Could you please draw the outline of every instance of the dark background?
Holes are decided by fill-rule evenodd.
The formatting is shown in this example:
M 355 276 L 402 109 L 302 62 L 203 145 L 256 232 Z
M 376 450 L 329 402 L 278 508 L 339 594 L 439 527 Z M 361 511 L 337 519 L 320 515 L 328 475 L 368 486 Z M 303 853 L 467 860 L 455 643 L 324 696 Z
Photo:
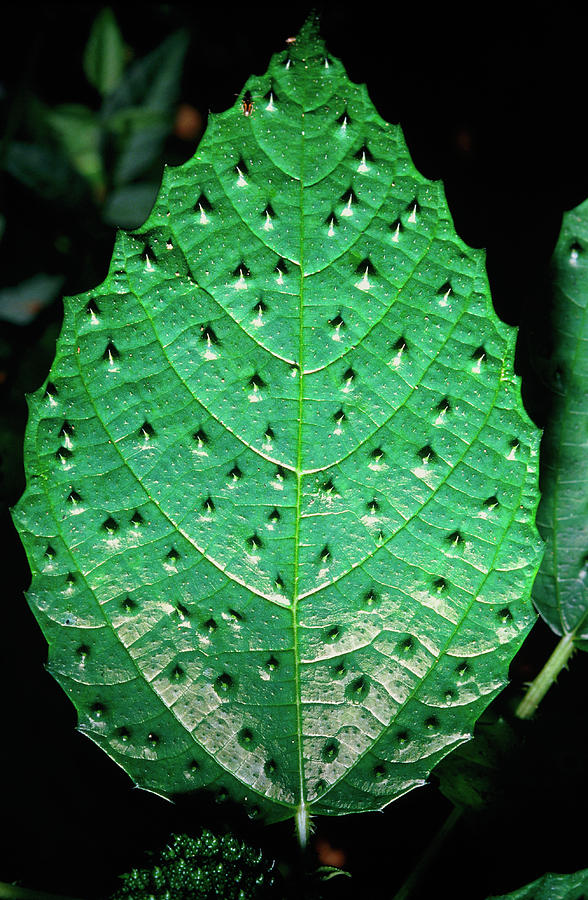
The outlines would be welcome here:
M 429 178 L 443 178 L 458 233 L 471 245 L 487 248 L 488 271 L 496 309 L 505 322 L 521 325 L 517 355 L 528 409 L 540 426 L 548 415 L 527 354 L 527 346 L 548 330 L 548 264 L 564 211 L 588 197 L 585 95 L 586 33 L 576 4 L 407 4 L 388 4 L 384 13 L 367 0 L 350 4 L 322 3 L 323 31 L 330 52 L 342 59 L 352 80 L 365 83 L 382 117 L 401 122 L 416 165 Z M 140 858 L 140 850 L 161 844 L 171 830 L 192 830 L 203 822 L 229 822 L 287 864 L 295 854 L 292 823 L 260 828 L 198 796 L 173 804 L 136 788 L 117 766 L 75 729 L 75 711 L 44 667 L 46 645 L 22 595 L 30 580 L 23 550 L 6 513 L 2 522 L 3 574 L 0 650 L 1 696 L 0 879 L 78 897 L 97 897 L 111 890 L 114 876 Z M 510 890 L 548 871 L 571 871 L 588 865 L 584 829 L 577 819 L 586 803 L 586 654 L 578 654 L 541 706 L 535 721 L 518 730 L 520 739 L 508 754 L 485 813 L 459 822 L 414 898 L 444 895 L 471 900 Z M 273 52 L 299 30 L 311 4 L 293 3 L 274 7 L 226 3 L 113 5 L 124 38 L 138 56 L 149 51 L 180 25 L 191 34 L 180 99 L 203 114 L 228 108 L 250 73 L 263 73 Z M 48 104 L 71 102 L 95 104 L 98 98 L 82 75 L 82 52 L 100 4 L 16 3 L 4 10 L 0 38 L 0 105 L 3 127 L 19 131 L 10 114 L 22 93 L 34 92 Z M 453 807 L 436 789 L 434 776 L 431 784 L 399 800 L 382 813 L 316 821 L 315 848 L 338 847 L 353 879 L 336 878 L 324 888 L 328 898 L 394 893 Z M 16 283 L 40 269 L 65 275 L 64 294 L 85 290 L 104 278 L 115 232 L 97 221 L 82 247 L 70 225 L 75 211 L 54 207 L 0 171 L 6 231 L 0 246 L 1 285 Z M 48 372 L 61 317 L 61 302 L 54 302 L 27 325 L 0 323 L 4 342 L 0 398 L 11 426 L 0 485 L 5 506 L 14 504 L 25 486 L 19 449 L 27 414 L 22 392 L 37 388 Z M 557 642 L 544 624 L 539 622 L 511 668 L 512 684 L 498 700 L 497 710 L 509 711 Z M 171 135 L 163 157 L 174 165 L 192 156 L 197 142 Z M 65 230 L 71 235 L 67 249 L 58 238 Z

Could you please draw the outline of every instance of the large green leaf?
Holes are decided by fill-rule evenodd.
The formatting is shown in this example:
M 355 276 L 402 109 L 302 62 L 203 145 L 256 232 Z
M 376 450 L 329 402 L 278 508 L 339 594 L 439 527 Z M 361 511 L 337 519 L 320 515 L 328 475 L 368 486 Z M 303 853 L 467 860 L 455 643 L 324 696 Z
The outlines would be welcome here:
M 550 358 L 545 367 L 552 407 L 542 444 L 542 497 L 538 512 L 538 525 L 546 543 L 546 552 L 532 593 L 539 612 L 558 635 L 573 635 L 577 645 L 588 640 L 588 433 L 586 427 L 588 406 L 588 200 L 565 215 L 552 262 L 553 276 L 553 344 Z
M 15 513 L 35 576 L 29 599 L 50 644 L 50 669 L 78 707 L 80 727 L 143 786 L 168 795 L 205 786 L 275 820 L 297 814 L 302 830 L 308 811 L 329 814 L 376 809 L 423 782 L 436 762 L 470 735 L 476 718 L 506 681 L 508 665 L 534 619 L 529 593 L 541 552 L 535 529 L 537 432 L 523 411 L 512 361 L 516 333 L 492 312 L 482 252 L 468 248 L 454 231 L 441 186 L 417 173 L 399 129 L 380 119 L 362 86 L 351 84 L 309 21 L 293 46 L 274 57 L 266 74 L 248 81 L 242 104 L 214 117 L 193 161 L 166 172 L 153 212 L 140 231 L 118 234 L 108 278 L 98 289 L 70 300 L 49 381 L 32 399 L 26 446 L 28 488 Z

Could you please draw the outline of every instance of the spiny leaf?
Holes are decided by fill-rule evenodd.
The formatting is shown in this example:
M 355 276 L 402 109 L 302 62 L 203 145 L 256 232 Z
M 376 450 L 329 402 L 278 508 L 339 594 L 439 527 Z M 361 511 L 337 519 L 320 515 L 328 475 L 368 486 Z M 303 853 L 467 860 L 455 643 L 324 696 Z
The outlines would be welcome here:
M 588 868 L 571 874 L 563 874 L 547 873 L 531 883 L 508 894 L 488 898 L 488 900 L 583 900 L 588 890 Z
M 29 599 L 50 644 L 50 668 L 78 708 L 80 726 L 142 786 L 168 795 L 203 787 L 244 802 L 251 814 L 279 820 L 296 814 L 302 832 L 309 812 L 331 814 L 377 809 L 424 781 L 435 763 L 470 736 L 475 720 L 506 681 L 508 666 L 534 619 L 529 594 L 541 551 L 535 529 L 537 433 L 524 412 L 512 363 L 515 333 L 492 312 L 482 252 L 468 248 L 454 231 L 441 185 L 426 180 L 412 165 L 400 128 L 380 119 L 362 86 L 350 83 L 340 62 L 328 55 L 311 20 L 293 45 L 273 58 L 267 74 L 250 78 L 236 107 L 212 118 L 195 158 L 180 168 L 167 170 L 152 214 L 141 230 L 118 234 L 108 279 L 97 289 L 70 300 L 49 381 L 32 399 L 26 446 L 28 488 L 15 513 L 35 576 Z
M 551 356 L 545 367 L 552 404 L 550 418 L 542 441 L 542 496 L 537 519 L 539 529 L 546 542 L 546 552 L 532 592 L 538 611 L 558 635 L 576 634 L 576 643 L 588 640 L 588 433 L 586 426 L 588 411 L 588 200 L 565 215 L 552 262 L 553 274 L 552 347 Z

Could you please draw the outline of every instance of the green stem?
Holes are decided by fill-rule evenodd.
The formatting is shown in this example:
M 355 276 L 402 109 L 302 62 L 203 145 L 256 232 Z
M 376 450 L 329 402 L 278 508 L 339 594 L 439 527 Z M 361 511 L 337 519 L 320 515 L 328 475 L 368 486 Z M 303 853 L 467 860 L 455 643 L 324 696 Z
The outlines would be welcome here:
M 297 810 L 295 821 L 296 823 L 296 830 L 299 846 L 303 853 L 306 851 L 309 837 L 309 818 L 306 805 L 302 802 Z
M 408 900 L 431 866 L 449 835 L 455 827 L 462 814 L 462 809 L 455 807 L 432 839 L 417 863 L 392 900 Z
M 21 887 L 6 883 L 0 881 L 0 900 L 74 900 L 72 898 L 27 888 Z
M 528 719 L 532 717 L 537 709 L 539 704 L 562 670 L 566 665 L 574 650 L 575 631 L 563 636 L 558 643 L 553 652 L 542 669 L 529 686 L 525 695 L 516 709 L 515 714 L 519 719 Z

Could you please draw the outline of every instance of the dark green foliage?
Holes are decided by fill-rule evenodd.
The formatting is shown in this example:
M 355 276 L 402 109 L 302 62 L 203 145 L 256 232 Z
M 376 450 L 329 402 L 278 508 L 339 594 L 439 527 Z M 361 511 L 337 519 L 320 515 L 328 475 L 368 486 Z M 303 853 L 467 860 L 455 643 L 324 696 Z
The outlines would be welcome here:
M 98 91 L 103 96 L 110 94 L 118 85 L 123 74 L 127 49 L 125 46 L 113 12 L 111 8 L 105 7 L 97 16 L 93 25 L 84 54 L 84 70 L 89 81 Z
M 547 350 L 548 354 L 538 361 L 551 402 L 551 413 L 541 445 L 541 479 L 542 497 L 537 516 L 538 527 L 546 542 L 546 551 L 533 590 L 533 597 L 538 610 L 553 630 L 560 635 L 573 634 L 575 646 L 588 647 L 588 430 L 586 426 L 588 419 L 588 200 L 565 214 L 560 235 L 552 260 L 553 302 L 548 343 L 538 343 L 535 351 Z
M 51 107 L 33 96 L 27 99 L 22 114 L 23 122 L 17 138 L 7 142 L 0 157 L 0 167 L 45 200 L 69 208 L 71 217 L 79 215 L 88 243 L 94 239 L 98 227 L 97 214 L 109 225 L 133 227 L 144 221 L 155 199 L 161 174 L 164 145 L 172 130 L 188 41 L 187 32 L 179 30 L 167 37 L 147 55 L 133 60 L 124 43 L 112 11 L 106 8 L 99 14 L 90 34 L 84 58 L 85 75 L 100 95 L 100 108 L 70 101 Z
M 531 883 L 507 894 L 488 898 L 488 900 L 584 900 L 588 891 L 588 868 L 580 871 L 568 874 L 547 873 Z
M 477 722 L 473 740 L 463 745 L 443 760 L 435 770 L 441 792 L 456 806 L 463 810 L 477 812 L 490 811 L 496 804 L 505 802 L 506 770 L 509 764 L 509 757 L 514 753 L 519 738 L 512 727 L 505 719 L 487 711 Z
M 122 884 L 113 894 L 109 900 L 279 900 L 279 877 L 275 871 L 273 861 L 266 859 L 260 851 L 231 835 L 218 836 L 207 830 L 203 830 L 195 839 L 186 835 L 171 835 L 168 844 L 158 855 L 154 855 L 152 864 L 121 876 Z

